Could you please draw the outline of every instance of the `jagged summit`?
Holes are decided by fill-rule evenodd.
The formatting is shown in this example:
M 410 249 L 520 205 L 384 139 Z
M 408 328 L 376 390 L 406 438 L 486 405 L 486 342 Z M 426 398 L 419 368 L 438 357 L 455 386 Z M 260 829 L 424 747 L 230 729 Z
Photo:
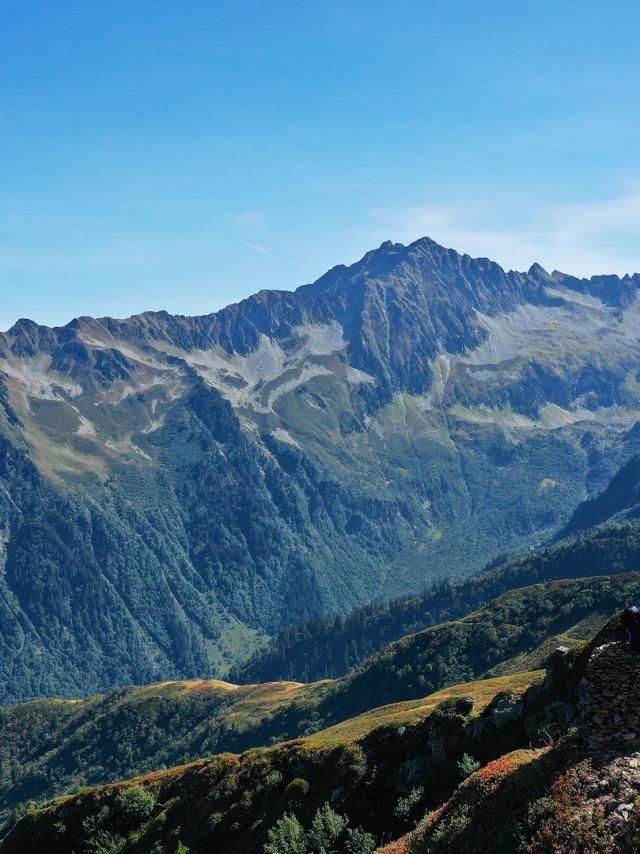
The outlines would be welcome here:
M 550 278 L 549 274 L 538 262 L 534 262 L 531 266 L 528 271 L 528 276 L 539 276 L 545 278 Z
M 628 299 L 628 291 L 635 292 L 640 284 L 640 274 L 620 276 L 602 274 L 586 279 L 555 271 L 550 274 L 536 261 L 526 273 L 505 270 L 497 263 L 486 257 L 475 258 L 442 245 L 426 235 L 407 245 L 387 240 L 350 265 L 338 264 L 312 283 L 301 286 L 294 291 L 263 290 L 216 312 L 197 316 L 171 315 L 164 310 L 143 312 L 125 319 L 78 317 L 61 327 L 48 327 L 26 318 L 20 319 L 8 330 L 0 335 L 3 339 L 22 339 L 43 334 L 44 330 L 55 331 L 80 328 L 85 325 L 97 322 L 113 329 L 138 331 L 145 326 L 149 329 L 155 322 L 170 327 L 172 318 L 183 326 L 193 325 L 201 326 L 208 321 L 215 326 L 217 318 L 255 313 L 256 305 L 263 304 L 268 312 L 282 302 L 289 303 L 297 297 L 305 300 L 325 294 L 339 287 L 351 289 L 355 298 L 365 282 L 375 279 L 381 285 L 388 277 L 388 286 L 397 287 L 397 277 L 405 272 L 422 280 L 425 296 L 429 297 L 429 287 L 448 282 L 452 296 L 459 288 L 464 299 L 465 284 L 481 275 L 491 275 L 495 283 L 508 291 L 518 286 L 520 291 L 527 282 L 531 285 L 555 281 L 575 290 L 604 295 L 610 304 Z
M 220 671 L 228 660 L 246 654 L 257 637 L 321 612 L 331 613 L 423 587 L 439 577 L 478 569 L 501 551 L 524 548 L 558 532 L 577 504 L 640 448 L 640 432 L 631 429 L 640 414 L 638 279 L 603 276 L 587 280 L 547 273 L 535 264 L 528 273 L 506 271 L 488 258 L 470 258 L 424 237 L 406 246 L 388 241 L 350 266 L 340 265 L 295 291 L 264 290 L 212 314 L 192 317 L 149 311 L 125 319 L 80 317 L 54 330 L 23 319 L 0 337 L 0 680 L 12 697 L 103 689 L 117 681 L 137 682 Z M 18 668 L 27 675 L 20 685 L 11 680 Z

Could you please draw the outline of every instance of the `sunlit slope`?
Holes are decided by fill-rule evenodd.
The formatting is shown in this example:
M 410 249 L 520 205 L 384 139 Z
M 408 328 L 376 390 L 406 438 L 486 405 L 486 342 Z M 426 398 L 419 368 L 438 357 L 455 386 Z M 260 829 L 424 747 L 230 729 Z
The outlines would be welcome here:
M 374 847 L 405 835 L 394 851 L 404 851 L 413 838 L 407 834 L 425 811 L 437 818 L 458 804 L 457 786 L 476 768 L 485 766 L 477 779 L 493 779 L 494 770 L 511 770 L 513 751 L 548 738 L 549 728 L 571 727 L 578 713 L 579 686 L 590 649 L 602 640 L 593 639 L 566 655 L 552 672 L 513 675 L 456 686 L 418 703 L 405 703 L 379 710 L 338 727 L 271 747 L 254 749 L 240 755 L 227 753 L 110 785 L 85 790 L 32 809 L 9 832 L 0 850 L 5 854 L 13 854 L 26 847 L 35 853 L 59 854 L 72 848 L 106 846 L 134 854 L 150 851 L 169 854 L 175 849 L 200 854 L 219 848 L 230 854 L 259 854 L 270 839 L 273 851 L 287 851 L 287 839 L 299 839 L 324 827 L 334 841 L 333 849 L 340 852 L 372 852 Z M 528 789 L 517 792 L 518 803 L 529 796 Z M 611 623 L 601 635 L 620 630 Z
M 174 681 L 117 691 L 103 696 L 76 701 L 38 701 L 2 710 L 0 728 L 4 773 L 0 790 L 5 811 L 20 801 L 49 796 L 77 784 L 102 783 L 221 752 L 240 750 L 325 731 L 324 738 L 356 739 L 381 722 L 407 722 L 431 708 L 433 699 L 423 699 L 450 686 L 477 681 L 480 677 L 504 675 L 506 682 L 495 681 L 495 690 L 531 678 L 513 674 L 520 663 L 527 672 L 541 667 L 545 652 L 560 638 L 571 643 L 584 636 L 587 625 L 599 625 L 605 615 L 640 597 L 640 576 L 635 572 L 623 576 L 555 582 L 510 592 L 463 620 L 437 626 L 395 642 L 343 678 L 312 683 L 274 683 L 240 686 L 213 680 Z M 494 688 L 493 679 L 474 690 L 490 693 Z

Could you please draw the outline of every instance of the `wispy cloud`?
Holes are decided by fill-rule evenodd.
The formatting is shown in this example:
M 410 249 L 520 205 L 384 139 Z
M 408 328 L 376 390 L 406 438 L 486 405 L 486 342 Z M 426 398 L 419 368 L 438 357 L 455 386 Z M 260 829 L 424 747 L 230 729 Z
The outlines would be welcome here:
M 249 248 L 256 252 L 266 255 L 271 255 L 271 253 L 265 248 L 259 245 L 253 244 L 247 244 L 248 248 Z
M 259 212 L 247 212 L 243 213 L 228 214 L 228 219 L 232 220 L 233 222 L 250 227 L 254 227 L 263 226 L 265 223 L 265 217 L 263 213 Z
M 541 209 L 505 208 L 489 202 L 485 205 L 477 203 L 465 207 L 424 205 L 373 210 L 370 215 L 377 233 L 406 243 L 426 235 L 441 243 L 472 255 L 488 256 L 510 269 L 526 269 L 536 260 L 548 269 L 558 269 L 578 275 L 592 275 L 596 273 L 620 273 L 640 271 L 640 241 L 636 238 L 640 230 L 640 186 L 633 186 L 625 193 L 616 197 L 584 203 L 571 203 L 551 205 Z

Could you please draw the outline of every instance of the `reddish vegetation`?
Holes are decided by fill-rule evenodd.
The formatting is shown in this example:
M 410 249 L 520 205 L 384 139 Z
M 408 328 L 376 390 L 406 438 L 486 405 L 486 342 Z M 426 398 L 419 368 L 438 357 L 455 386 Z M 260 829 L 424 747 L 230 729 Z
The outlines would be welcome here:
M 479 782 L 484 781 L 490 785 L 490 790 L 492 791 L 498 788 L 503 779 L 514 770 L 522 765 L 543 754 L 548 748 L 535 751 L 525 750 L 518 751 L 505 755 L 481 768 L 471 779 L 467 785 L 475 788 L 479 788 Z
M 393 842 L 383 848 L 378 850 L 377 854 L 408 854 L 408 845 L 410 837 L 409 836 L 405 836 L 400 839 Z

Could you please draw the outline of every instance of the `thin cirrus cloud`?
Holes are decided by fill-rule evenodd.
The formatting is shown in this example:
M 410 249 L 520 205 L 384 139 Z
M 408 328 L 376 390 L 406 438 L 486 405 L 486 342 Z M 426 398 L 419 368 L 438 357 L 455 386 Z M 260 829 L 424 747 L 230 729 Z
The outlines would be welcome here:
M 247 244 L 247 247 L 256 252 L 261 254 L 268 255 L 272 254 L 265 247 L 255 244 Z
M 548 269 L 559 269 L 581 277 L 602 273 L 632 273 L 640 271 L 640 247 L 635 251 L 640 224 L 640 187 L 633 187 L 622 195 L 592 202 L 558 204 L 536 210 L 499 208 L 496 204 L 460 206 L 419 205 L 403 208 L 388 208 L 371 211 L 371 219 L 376 225 L 376 231 L 406 243 L 426 235 L 440 243 L 472 255 L 492 258 L 508 269 L 526 270 L 535 260 Z
M 246 212 L 244 213 L 230 214 L 226 217 L 232 221 L 241 225 L 252 227 L 259 227 L 265 225 L 265 217 L 263 213 L 259 212 Z

